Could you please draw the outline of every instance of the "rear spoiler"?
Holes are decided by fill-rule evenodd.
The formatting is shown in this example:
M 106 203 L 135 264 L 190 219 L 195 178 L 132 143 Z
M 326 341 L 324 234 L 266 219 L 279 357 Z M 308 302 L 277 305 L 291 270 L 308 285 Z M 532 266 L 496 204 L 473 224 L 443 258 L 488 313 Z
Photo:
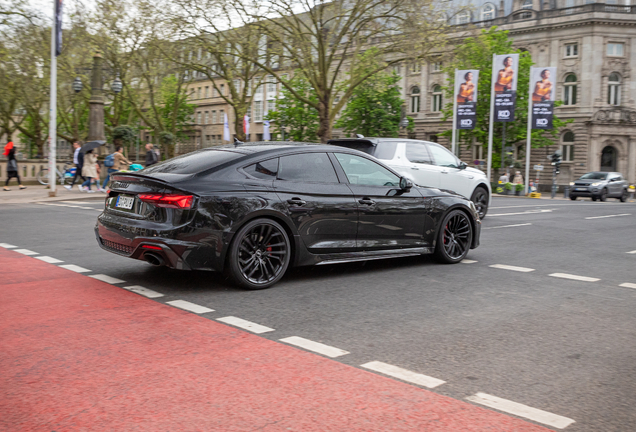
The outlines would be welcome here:
M 373 156 L 375 152 L 375 148 L 377 147 L 377 140 L 372 138 L 346 138 L 342 139 L 333 139 L 328 141 L 327 144 L 332 145 L 338 146 L 361 151 L 368 154 Z

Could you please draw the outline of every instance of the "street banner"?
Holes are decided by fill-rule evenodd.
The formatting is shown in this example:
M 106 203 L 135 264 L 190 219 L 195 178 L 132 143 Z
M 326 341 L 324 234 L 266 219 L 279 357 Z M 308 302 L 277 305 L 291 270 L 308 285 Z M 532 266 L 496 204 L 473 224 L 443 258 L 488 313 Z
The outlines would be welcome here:
M 226 141 L 231 141 L 231 138 L 229 124 L 227 113 L 224 113 L 224 126 L 223 139 Z
M 495 55 L 493 63 L 492 78 L 495 99 L 494 104 L 494 122 L 509 122 L 514 121 L 514 117 L 516 101 L 518 74 L 519 54 L 506 54 L 502 55 Z
M 55 55 L 57 56 L 61 55 L 62 49 L 62 27 L 63 5 L 63 0 L 55 0 L 55 33 L 56 37 L 55 40 Z
M 532 107 L 531 124 L 531 129 L 538 129 L 549 130 L 553 129 L 554 95 L 555 97 L 554 78 L 556 75 L 556 67 L 532 67 L 530 74 L 530 82 Z
M 263 123 L 263 140 L 265 141 L 269 141 L 271 140 L 270 129 L 270 123 L 268 120 L 264 120 Z
M 246 140 L 249 135 L 250 127 L 250 118 L 247 114 L 244 116 L 243 123 L 243 130 L 246 138 Z
M 456 123 L 457 129 L 464 129 L 471 130 L 475 128 L 477 114 L 476 113 L 477 94 L 478 84 L 479 70 L 455 70 L 455 101 L 456 108 L 455 115 L 457 119 Z

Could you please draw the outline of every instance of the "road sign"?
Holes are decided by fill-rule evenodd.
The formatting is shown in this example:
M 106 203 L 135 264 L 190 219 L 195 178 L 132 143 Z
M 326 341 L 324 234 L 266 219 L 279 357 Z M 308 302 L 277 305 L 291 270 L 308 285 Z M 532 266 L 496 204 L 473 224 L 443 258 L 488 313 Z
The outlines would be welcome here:
M 541 165 L 534 165 L 534 170 L 538 171 L 542 171 L 544 167 Z

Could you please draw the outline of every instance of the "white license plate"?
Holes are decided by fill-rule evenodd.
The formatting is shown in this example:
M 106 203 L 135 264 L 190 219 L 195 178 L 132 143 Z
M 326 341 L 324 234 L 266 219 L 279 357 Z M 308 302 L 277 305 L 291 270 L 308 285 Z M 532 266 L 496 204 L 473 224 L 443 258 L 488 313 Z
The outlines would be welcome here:
M 117 201 L 115 207 L 117 208 L 128 209 L 132 209 L 134 202 L 134 197 L 129 197 L 121 195 L 117 197 Z
M 575 188 L 576 191 L 584 191 L 587 189 L 585 188 Z

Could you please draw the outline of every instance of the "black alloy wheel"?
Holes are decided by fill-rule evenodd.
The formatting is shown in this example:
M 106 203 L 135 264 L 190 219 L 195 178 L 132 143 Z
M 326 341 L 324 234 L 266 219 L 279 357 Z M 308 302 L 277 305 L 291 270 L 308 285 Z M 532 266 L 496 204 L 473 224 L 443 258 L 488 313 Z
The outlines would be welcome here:
M 473 231 L 472 226 L 468 217 L 463 211 L 457 210 L 452 210 L 444 219 L 438 235 L 435 254 L 437 259 L 445 263 L 455 263 L 459 262 L 466 257 L 472 243 Z
M 604 188 L 601 193 L 600 198 L 599 196 L 600 201 L 605 202 L 608 194 L 607 189 Z
M 257 219 L 248 223 L 237 232 L 231 246 L 229 256 L 229 272 L 234 281 L 241 287 L 254 290 L 268 288 L 280 280 L 289 266 L 291 250 L 289 238 L 283 227 L 275 221 L 268 219 Z
M 488 194 L 487 190 L 482 187 L 477 187 L 472 195 L 471 200 L 475 205 L 480 218 L 480 219 L 484 219 L 487 213 L 488 209 Z
M 597 196 L 593 196 L 591 197 L 592 201 L 597 201 L 598 197 Z
M 622 193 L 621 197 L 619 198 L 620 202 L 626 202 L 628 198 L 628 193 L 625 189 Z

